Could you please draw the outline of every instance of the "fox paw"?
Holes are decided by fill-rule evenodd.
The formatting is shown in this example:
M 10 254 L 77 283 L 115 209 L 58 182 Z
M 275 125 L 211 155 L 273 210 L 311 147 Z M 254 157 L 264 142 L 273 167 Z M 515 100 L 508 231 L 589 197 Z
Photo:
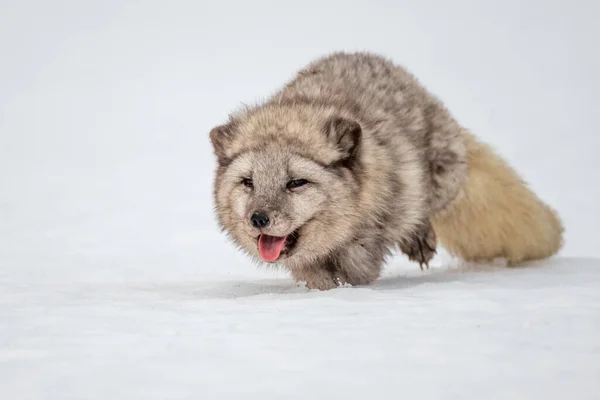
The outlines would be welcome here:
M 400 245 L 402 252 L 406 254 L 411 261 L 418 262 L 422 271 L 424 264 L 428 270 L 429 268 L 429 263 L 436 253 L 437 239 L 434 231 L 430 223 L 428 221 L 414 236 L 403 242 Z
M 305 281 L 306 287 L 309 289 L 314 289 L 323 291 L 333 289 L 341 285 L 341 281 L 329 275 L 323 274 L 325 275 L 313 276 L 307 277 Z
M 339 272 L 323 266 L 314 265 L 316 266 L 310 266 L 291 269 L 291 271 L 294 278 L 297 282 L 303 282 L 308 289 L 324 290 L 329 290 L 341 286 L 345 283 L 344 277 L 336 272 Z

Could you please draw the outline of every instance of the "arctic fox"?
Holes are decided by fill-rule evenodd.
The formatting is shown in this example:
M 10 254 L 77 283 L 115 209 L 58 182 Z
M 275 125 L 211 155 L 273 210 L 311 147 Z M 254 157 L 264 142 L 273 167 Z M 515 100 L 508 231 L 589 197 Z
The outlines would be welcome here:
M 486 261 L 503 257 L 511 265 L 552 256 L 561 248 L 563 228 L 557 214 L 531 191 L 512 168 L 456 121 L 440 101 L 431 94 L 405 69 L 378 55 L 367 53 L 344 53 L 338 52 L 318 59 L 299 71 L 296 77 L 264 103 L 239 110 L 231 115 L 228 122 L 211 129 L 210 137 L 217 160 L 214 187 L 215 208 L 219 224 L 235 244 L 256 260 L 280 265 L 288 269 L 296 280 L 316 289 L 327 290 L 343 284 L 365 285 L 378 278 L 386 258 L 396 247 L 421 266 L 429 264 L 439 242 L 452 254 L 467 261 Z

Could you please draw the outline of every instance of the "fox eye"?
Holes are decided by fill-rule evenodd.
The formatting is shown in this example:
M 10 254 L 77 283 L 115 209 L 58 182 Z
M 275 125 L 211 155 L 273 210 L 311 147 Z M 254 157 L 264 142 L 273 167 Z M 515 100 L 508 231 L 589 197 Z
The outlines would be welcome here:
M 305 179 L 294 179 L 296 180 L 292 180 L 287 183 L 287 187 L 288 189 L 292 189 L 300 187 L 305 185 L 309 182 Z
M 249 188 L 253 188 L 253 182 L 251 178 L 243 178 L 241 182 L 245 187 Z

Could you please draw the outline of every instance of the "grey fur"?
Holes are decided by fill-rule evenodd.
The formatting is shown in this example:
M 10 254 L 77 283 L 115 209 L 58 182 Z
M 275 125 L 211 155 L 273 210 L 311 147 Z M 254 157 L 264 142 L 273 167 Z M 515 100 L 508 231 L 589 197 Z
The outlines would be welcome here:
M 378 277 L 386 258 L 397 246 L 413 260 L 426 265 L 435 252 L 436 240 L 430 221 L 432 215 L 447 206 L 457 195 L 467 176 L 467 153 L 463 130 L 438 100 L 424 89 L 410 73 L 383 57 L 366 53 L 335 53 L 315 61 L 299 72 L 295 78 L 266 102 L 234 113 L 226 124 L 214 128 L 210 135 L 218 160 L 214 190 L 216 210 L 220 226 L 240 248 L 259 261 L 256 239 L 260 233 L 284 237 L 299 228 L 298 242 L 290 256 L 277 261 L 289 270 L 297 281 L 305 281 L 309 288 L 329 289 L 343 283 L 368 284 Z M 261 232 L 249 224 L 249 216 L 258 209 L 266 211 L 274 223 Z M 312 183 L 297 190 L 286 190 L 286 181 L 306 178 Z M 239 183 L 246 176 L 252 177 L 255 186 L 250 189 Z

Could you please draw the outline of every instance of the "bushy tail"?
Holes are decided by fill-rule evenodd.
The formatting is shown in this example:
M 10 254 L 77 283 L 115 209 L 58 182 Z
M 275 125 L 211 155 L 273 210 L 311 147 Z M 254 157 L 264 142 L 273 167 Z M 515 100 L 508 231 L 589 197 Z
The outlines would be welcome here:
M 471 135 L 467 133 L 468 163 L 468 178 L 459 195 L 448 207 L 433 217 L 432 222 L 439 241 L 450 253 L 467 261 L 490 261 L 496 258 L 505 258 L 509 265 L 516 265 L 521 262 L 546 258 L 556 254 L 562 246 L 563 227 L 555 211 L 541 201 L 527 186 L 514 170 L 488 146 L 478 141 Z

